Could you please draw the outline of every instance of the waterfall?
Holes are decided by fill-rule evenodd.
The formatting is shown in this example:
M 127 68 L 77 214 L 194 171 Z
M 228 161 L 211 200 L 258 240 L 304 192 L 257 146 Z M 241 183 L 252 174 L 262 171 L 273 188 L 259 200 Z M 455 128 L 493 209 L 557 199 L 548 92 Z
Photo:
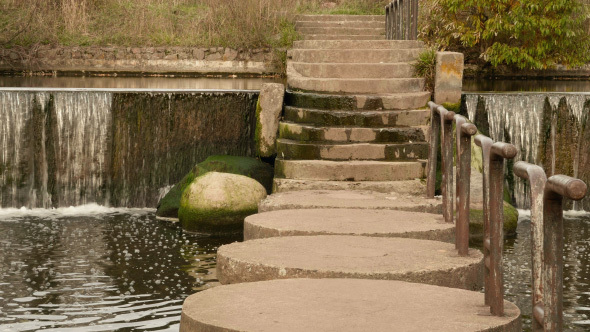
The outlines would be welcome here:
M 258 92 L 153 91 L 89 90 L 30 90 L 0 89 L 0 207 L 12 207 L 43 208 L 73 206 L 95 203 L 108 206 L 129 207 L 156 207 L 161 188 L 174 184 L 198 162 L 213 154 L 253 155 L 255 111 Z
M 588 113 L 587 103 L 590 99 L 590 94 L 580 93 L 465 93 L 463 97 L 463 111 L 478 127 L 482 132 L 496 141 L 504 141 L 515 145 L 518 152 L 515 161 L 521 160 L 540 165 L 544 168 L 548 176 L 558 173 L 581 178 L 584 182 L 590 180 L 590 164 L 588 160 L 589 147 L 585 138 L 590 128 L 586 128 L 586 121 Z M 525 180 L 513 179 L 514 199 L 518 207 L 527 208 L 530 202 L 528 185 Z M 590 209 L 590 198 L 573 207 Z

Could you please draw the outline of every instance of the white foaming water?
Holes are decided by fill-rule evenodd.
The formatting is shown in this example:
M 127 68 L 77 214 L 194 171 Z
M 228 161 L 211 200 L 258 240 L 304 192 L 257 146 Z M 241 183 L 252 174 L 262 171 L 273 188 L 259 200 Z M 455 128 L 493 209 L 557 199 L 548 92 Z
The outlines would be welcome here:
M 10 221 L 26 217 L 47 218 L 52 219 L 62 217 L 67 217 L 100 216 L 112 214 L 120 214 L 143 215 L 156 212 L 154 208 L 118 208 L 102 206 L 95 203 L 86 204 L 86 205 L 47 209 L 39 208 L 30 209 L 23 207 L 19 209 L 15 208 L 4 208 L 0 209 L 0 221 Z

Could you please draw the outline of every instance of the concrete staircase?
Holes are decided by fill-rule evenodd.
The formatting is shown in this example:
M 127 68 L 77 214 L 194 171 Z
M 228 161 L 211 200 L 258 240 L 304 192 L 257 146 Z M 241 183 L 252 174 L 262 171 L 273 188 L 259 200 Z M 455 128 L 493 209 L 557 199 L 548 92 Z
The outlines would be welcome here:
M 324 188 L 339 189 L 354 189 L 390 192 L 393 180 L 409 182 L 403 187 L 417 187 L 404 193 L 421 191 L 416 188 L 423 186 L 416 179 L 423 178 L 428 149 L 426 137 L 429 112 L 423 108 L 431 96 L 424 89 L 424 79 L 413 77 L 413 63 L 423 49 L 422 42 L 384 40 L 384 18 L 380 16 L 303 15 L 299 17 L 297 28 L 305 40 L 295 42 L 288 56 L 288 89 L 285 114 L 280 126 L 275 177 L 275 192 Z

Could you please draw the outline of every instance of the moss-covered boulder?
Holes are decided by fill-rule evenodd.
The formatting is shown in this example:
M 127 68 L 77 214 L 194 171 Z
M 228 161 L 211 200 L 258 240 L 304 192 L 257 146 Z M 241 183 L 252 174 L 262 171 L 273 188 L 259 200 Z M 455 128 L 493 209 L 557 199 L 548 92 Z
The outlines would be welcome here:
M 237 233 L 243 230 L 243 224 L 244 218 L 257 212 L 259 202 L 267 196 L 265 188 L 257 181 L 248 177 L 234 174 L 214 172 L 209 172 L 204 175 L 195 178 L 187 187 L 182 194 L 178 216 L 183 229 L 193 232 L 212 234 L 226 234 Z
M 481 243 L 483 240 L 483 210 L 471 208 L 470 211 L 470 238 L 471 242 L 476 243 Z M 507 202 L 504 202 L 504 236 L 513 236 L 516 234 L 516 230 L 518 222 L 519 215 L 517 209 Z
M 177 218 L 182 193 L 193 180 L 198 177 L 212 171 L 243 175 L 251 178 L 263 185 L 269 195 L 272 190 L 272 184 L 274 173 L 273 168 L 269 165 L 257 159 L 248 157 L 226 156 L 210 156 L 204 161 L 198 164 L 178 183 L 162 198 L 158 204 L 156 215 L 162 217 Z

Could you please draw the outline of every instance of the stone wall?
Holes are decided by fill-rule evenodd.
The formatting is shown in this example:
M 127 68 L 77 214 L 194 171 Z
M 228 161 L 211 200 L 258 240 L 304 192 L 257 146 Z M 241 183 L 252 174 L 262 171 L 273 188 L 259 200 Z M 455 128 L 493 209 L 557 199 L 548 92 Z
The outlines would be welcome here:
M 126 47 L 56 47 L 42 46 L 34 49 L 0 49 L 0 71 L 9 72 L 20 72 L 24 71 L 41 72 L 45 71 L 68 72 L 103 73 L 116 72 L 165 74 L 169 73 L 194 74 L 224 73 L 229 74 L 268 74 L 276 72 L 272 65 L 273 54 L 269 48 L 248 50 L 219 47 L 205 48 L 179 47 L 150 47 L 146 48 Z

